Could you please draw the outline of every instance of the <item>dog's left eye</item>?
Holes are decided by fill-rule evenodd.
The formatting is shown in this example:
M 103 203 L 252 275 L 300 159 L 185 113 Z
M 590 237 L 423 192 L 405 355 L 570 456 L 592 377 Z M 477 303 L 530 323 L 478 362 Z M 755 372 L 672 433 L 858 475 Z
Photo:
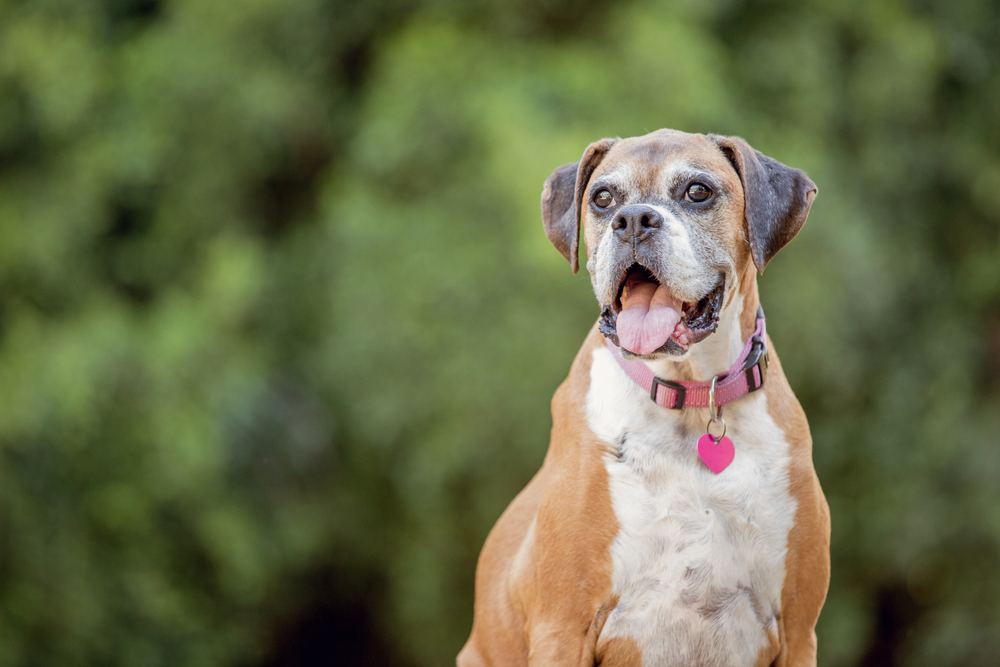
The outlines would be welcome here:
M 708 187 L 701 183 L 694 183 L 689 186 L 686 192 L 685 198 L 693 202 L 703 202 L 712 196 L 712 192 Z
M 593 200 L 596 206 L 603 209 L 610 207 L 615 201 L 613 196 L 608 189 L 601 189 L 596 195 Z

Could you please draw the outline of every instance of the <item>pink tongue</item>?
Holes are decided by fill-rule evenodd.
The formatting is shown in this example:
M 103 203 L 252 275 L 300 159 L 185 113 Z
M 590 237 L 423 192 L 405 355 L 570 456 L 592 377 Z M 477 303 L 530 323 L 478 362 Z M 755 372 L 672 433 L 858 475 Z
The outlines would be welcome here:
M 631 276 L 622 298 L 622 311 L 617 318 L 616 328 L 621 347 L 636 354 L 649 354 L 661 347 L 669 339 L 681 317 L 682 302 L 671 295 L 666 288 L 654 282 L 646 281 L 638 276 Z

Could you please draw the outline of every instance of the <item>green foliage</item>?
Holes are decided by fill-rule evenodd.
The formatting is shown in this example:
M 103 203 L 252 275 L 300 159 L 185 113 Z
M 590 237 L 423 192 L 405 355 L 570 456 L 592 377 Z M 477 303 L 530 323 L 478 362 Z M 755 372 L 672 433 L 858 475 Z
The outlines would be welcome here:
M 772 337 L 813 429 L 816 464 L 833 512 L 834 581 L 819 629 L 822 665 L 992 665 L 1000 651 L 1000 514 L 994 500 L 1000 453 L 1000 11 L 990 2 L 766 2 L 637 0 L 619 3 L 290 0 L 213 3 L 190 0 L 5 0 L 0 12 L 0 665 L 216 665 L 290 662 L 293 651 L 337 649 L 357 663 L 449 665 L 469 630 L 475 558 L 489 527 L 537 468 L 547 446 L 550 398 L 597 313 L 586 276 L 574 276 L 540 230 L 537 199 L 545 176 L 599 137 L 638 135 L 660 127 L 743 135 L 759 150 L 808 172 L 821 188 L 809 224 L 760 281 Z

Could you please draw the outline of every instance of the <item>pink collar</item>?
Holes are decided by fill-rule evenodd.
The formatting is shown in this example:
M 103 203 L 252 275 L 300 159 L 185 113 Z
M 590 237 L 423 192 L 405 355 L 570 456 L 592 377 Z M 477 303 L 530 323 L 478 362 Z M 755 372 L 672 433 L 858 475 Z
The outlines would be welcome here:
M 758 308 L 755 330 L 746 343 L 742 353 L 734 365 L 724 374 L 716 376 L 715 405 L 721 406 L 736 400 L 761 388 L 766 378 L 768 363 L 764 314 L 762 308 Z M 606 344 L 621 367 L 643 390 L 648 392 L 652 400 L 662 407 L 672 409 L 709 407 L 709 393 L 712 382 L 675 382 L 655 377 L 652 371 L 642 362 L 637 360 L 629 361 L 624 359 L 618 346 L 605 338 Z

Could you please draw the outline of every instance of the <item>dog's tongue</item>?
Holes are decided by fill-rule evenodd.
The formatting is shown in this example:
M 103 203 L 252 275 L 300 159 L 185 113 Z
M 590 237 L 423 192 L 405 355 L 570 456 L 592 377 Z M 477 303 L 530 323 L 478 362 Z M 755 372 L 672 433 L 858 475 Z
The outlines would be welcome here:
M 682 302 L 674 297 L 665 287 L 638 274 L 633 274 L 628 277 L 622 296 L 622 312 L 618 315 L 616 325 L 617 333 L 621 346 L 628 351 L 642 355 L 652 353 L 668 341 L 681 317 Z

